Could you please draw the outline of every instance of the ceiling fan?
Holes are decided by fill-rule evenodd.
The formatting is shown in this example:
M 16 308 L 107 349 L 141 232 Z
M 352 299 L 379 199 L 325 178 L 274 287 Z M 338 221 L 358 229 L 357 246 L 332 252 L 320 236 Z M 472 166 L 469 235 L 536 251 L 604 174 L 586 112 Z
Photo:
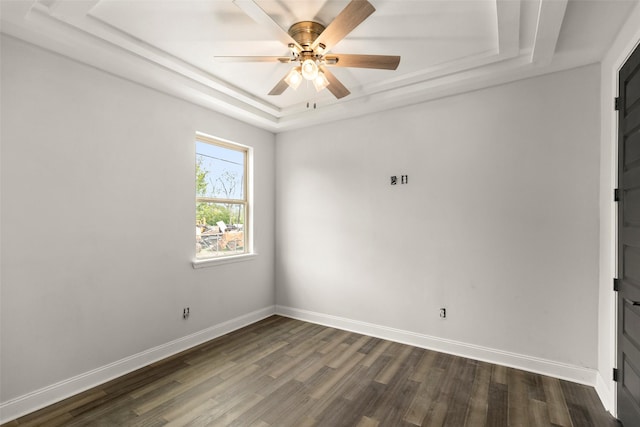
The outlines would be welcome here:
M 275 86 L 268 95 L 280 95 L 289 87 L 296 89 L 304 79 L 312 82 L 317 91 L 327 88 L 336 98 L 340 99 L 350 94 L 349 90 L 343 85 L 327 67 L 332 66 L 396 70 L 400 61 L 400 56 L 351 54 L 328 53 L 333 47 L 374 12 L 375 8 L 366 0 L 352 0 L 327 27 L 315 21 L 304 21 L 293 24 L 286 32 L 253 0 L 233 0 L 248 16 L 269 29 L 274 36 L 287 45 L 291 52 L 289 56 L 216 56 L 216 60 L 234 62 L 276 62 L 297 64 Z

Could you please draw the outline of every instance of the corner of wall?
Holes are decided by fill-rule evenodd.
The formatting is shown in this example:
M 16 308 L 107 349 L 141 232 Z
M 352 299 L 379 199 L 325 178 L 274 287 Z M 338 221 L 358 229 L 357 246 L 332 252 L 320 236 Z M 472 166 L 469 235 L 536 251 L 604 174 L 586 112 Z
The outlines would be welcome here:
M 612 415 L 616 413 L 616 408 L 614 394 L 612 391 L 612 387 L 610 387 L 610 382 L 605 381 L 602 375 L 602 372 L 598 371 L 596 376 L 596 380 L 595 389 L 602 403 L 606 410 L 612 414 Z

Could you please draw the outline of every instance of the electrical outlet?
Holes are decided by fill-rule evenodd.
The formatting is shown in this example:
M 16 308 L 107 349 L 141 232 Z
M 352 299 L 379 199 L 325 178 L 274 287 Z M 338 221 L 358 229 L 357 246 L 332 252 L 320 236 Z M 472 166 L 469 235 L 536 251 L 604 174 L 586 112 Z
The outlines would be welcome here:
M 187 319 L 189 317 L 190 313 L 190 308 L 188 307 L 184 308 L 183 309 L 183 319 Z
M 440 308 L 440 317 L 442 318 L 446 318 L 446 308 Z

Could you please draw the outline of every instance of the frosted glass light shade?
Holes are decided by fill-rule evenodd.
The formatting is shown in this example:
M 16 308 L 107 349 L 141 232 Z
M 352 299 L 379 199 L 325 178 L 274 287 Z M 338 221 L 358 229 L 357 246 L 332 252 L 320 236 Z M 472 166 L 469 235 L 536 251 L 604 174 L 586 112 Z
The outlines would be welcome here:
M 299 87 L 302 81 L 302 76 L 300 72 L 300 67 L 296 67 L 291 69 L 287 75 L 284 80 L 289 86 L 295 90 Z
M 319 92 L 325 88 L 330 84 L 327 78 L 323 72 L 322 71 L 318 71 L 318 73 L 316 77 L 313 81 L 314 86 L 317 92 Z
M 307 80 L 313 80 L 317 77 L 318 73 L 318 67 L 314 60 L 310 59 L 307 59 L 302 62 L 301 69 L 302 76 Z

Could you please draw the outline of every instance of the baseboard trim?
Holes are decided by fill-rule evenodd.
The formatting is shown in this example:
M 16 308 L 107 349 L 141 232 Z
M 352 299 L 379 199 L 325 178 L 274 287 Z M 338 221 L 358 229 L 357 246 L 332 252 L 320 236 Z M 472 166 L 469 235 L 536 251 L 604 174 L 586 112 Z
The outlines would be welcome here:
M 297 319 L 397 342 L 427 349 L 524 370 L 595 387 L 597 374 L 596 370 L 535 357 L 485 347 L 412 332 L 345 318 L 284 306 L 276 305 L 276 314 Z
M 615 399 L 615 391 L 610 388 L 600 372 L 597 372 L 596 378 L 595 389 L 605 409 L 609 412 L 615 417 L 617 416 L 616 410 Z
M 278 305 L 266 307 L 139 353 L 115 362 L 13 399 L 0 403 L 0 425 L 67 398 L 158 361 L 268 317 L 275 314 L 410 345 L 482 361 L 498 364 L 587 385 L 594 387 L 604 406 L 609 412 L 614 413 L 613 397 L 601 375 L 595 370 L 544 359 L 441 338 L 388 327 L 341 317 L 283 306 Z
M 270 306 L 229 320 L 189 335 L 144 351 L 90 371 L 62 381 L 5 402 L 0 403 L 0 425 L 72 396 L 158 361 L 243 327 L 261 320 L 275 314 L 275 306 Z

